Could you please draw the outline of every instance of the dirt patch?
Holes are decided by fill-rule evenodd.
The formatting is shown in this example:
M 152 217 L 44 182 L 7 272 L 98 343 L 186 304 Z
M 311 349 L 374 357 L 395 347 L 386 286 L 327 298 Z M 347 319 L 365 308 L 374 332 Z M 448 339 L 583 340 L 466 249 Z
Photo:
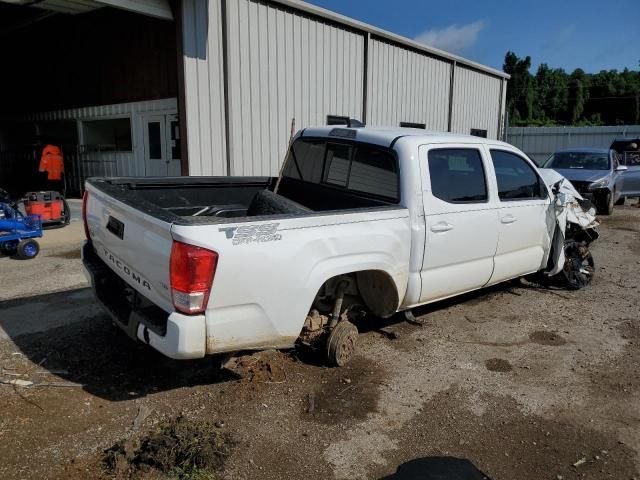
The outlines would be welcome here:
M 498 372 L 508 372 L 512 370 L 512 366 L 507 360 L 498 358 L 492 358 L 485 361 L 485 366 L 489 371 Z
M 286 379 L 287 357 L 283 352 L 270 351 L 257 353 L 253 355 L 248 355 L 238 358 L 230 367 L 233 372 L 240 376 L 243 381 L 248 382 L 284 382 Z
M 541 345 L 552 346 L 558 346 L 566 344 L 566 340 L 559 335 L 553 332 L 543 331 L 533 331 L 529 336 L 530 341 L 537 344 Z
M 66 259 L 77 259 L 81 258 L 81 253 L 80 248 L 74 248 L 74 249 L 62 251 L 55 252 L 46 256 L 48 257 Z
M 190 421 L 180 416 L 173 421 L 162 425 L 150 434 L 136 442 L 128 441 L 120 441 L 105 451 L 102 463 L 106 473 L 124 479 L 163 478 L 161 474 L 182 480 L 191 479 L 216 479 L 215 473 L 222 469 L 226 458 L 230 455 L 233 444 L 228 435 L 210 423 Z
M 606 478 L 624 479 L 637 477 L 638 473 L 634 463 L 635 451 L 617 441 L 614 435 L 608 436 L 586 426 L 566 423 L 523 413 L 514 399 L 507 397 L 484 395 L 477 399 L 471 400 L 470 392 L 454 388 L 438 394 L 423 406 L 422 413 L 407 424 L 399 438 L 418 438 L 419 440 L 405 443 L 402 450 L 396 450 L 389 457 L 388 467 L 375 472 L 369 478 L 379 478 L 394 472 L 397 465 L 421 457 L 448 456 L 469 460 L 492 480 L 499 480 L 580 479 L 600 480 Z M 472 404 L 480 403 L 485 407 L 482 415 L 478 416 Z
M 348 423 L 354 423 L 365 418 L 369 413 L 377 411 L 379 395 L 379 387 L 383 380 L 384 375 L 381 369 L 360 357 L 357 357 L 344 367 L 329 370 L 327 376 L 315 390 L 306 397 L 302 418 L 325 424 Z

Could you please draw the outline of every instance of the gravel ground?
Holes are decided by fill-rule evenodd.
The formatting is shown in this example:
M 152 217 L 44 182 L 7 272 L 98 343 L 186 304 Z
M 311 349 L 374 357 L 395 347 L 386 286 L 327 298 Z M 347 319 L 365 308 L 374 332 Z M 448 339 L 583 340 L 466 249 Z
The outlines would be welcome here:
M 362 323 L 358 357 L 344 369 L 327 368 L 308 352 L 265 352 L 235 359 L 222 371 L 218 357 L 188 362 L 172 361 L 124 337 L 95 306 L 83 282 L 75 252 L 82 235 L 76 225 L 45 235 L 42 255 L 29 263 L 0 258 L 0 276 L 12 279 L 3 292 L 0 315 L 0 378 L 33 381 L 34 387 L 0 386 L 0 478 L 130 478 L 131 470 L 106 471 L 101 462 L 105 450 L 121 440 L 135 444 L 179 417 L 189 422 L 211 421 L 228 439 L 222 466 L 211 478 L 237 479 L 324 478 L 411 478 L 393 474 L 399 466 L 425 459 L 422 468 L 433 472 L 444 464 L 465 469 L 464 458 L 491 479 L 640 479 L 640 208 L 630 204 L 616 209 L 613 216 L 603 218 L 602 237 L 592 246 L 598 272 L 592 287 L 576 292 L 536 289 L 512 282 L 416 311 L 425 324 L 421 328 L 399 321 Z M 166 474 L 137 470 L 135 478 L 166 478 Z

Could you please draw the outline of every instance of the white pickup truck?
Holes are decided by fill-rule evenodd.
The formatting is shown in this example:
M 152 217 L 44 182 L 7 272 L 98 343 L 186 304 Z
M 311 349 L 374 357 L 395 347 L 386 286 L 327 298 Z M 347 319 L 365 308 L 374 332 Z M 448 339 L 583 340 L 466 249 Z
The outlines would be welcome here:
M 364 310 L 380 317 L 536 272 L 566 272 L 577 287 L 590 281 L 594 266 L 586 246 L 594 236 L 595 219 L 570 185 L 552 172 L 543 173 L 518 149 L 499 141 L 413 129 L 320 127 L 302 130 L 294 137 L 280 180 L 263 177 L 94 178 L 87 181 L 83 212 L 87 240 L 82 251 L 85 269 L 100 303 L 129 335 L 173 358 L 186 359 L 222 352 L 271 348 L 289 348 L 300 342 L 322 344 L 331 363 L 343 366 L 354 352 L 357 330 L 350 319 Z

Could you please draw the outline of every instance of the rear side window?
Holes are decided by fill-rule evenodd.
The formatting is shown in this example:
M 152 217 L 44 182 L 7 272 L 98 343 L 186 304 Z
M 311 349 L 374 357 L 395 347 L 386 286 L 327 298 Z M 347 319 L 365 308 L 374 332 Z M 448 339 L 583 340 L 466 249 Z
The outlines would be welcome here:
M 395 201 L 399 201 L 399 173 L 396 159 L 392 153 L 386 150 L 363 144 L 351 144 L 312 139 L 300 139 L 292 145 L 283 176 L 312 183 L 321 183 L 357 192 L 369 194 Z
M 480 152 L 474 149 L 437 149 L 429 151 L 428 160 L 432 194 L 437 198 L 450 203 L 487 203 L 488 197 L 485 173 Z
M 499 193 L 499 199 L 507 201 L 546 198 L 546 191 L 540 178 L 528 162 L 519 156 L 509 152 L 498 150 L 491 150 L 491 155 L 495 171 Z

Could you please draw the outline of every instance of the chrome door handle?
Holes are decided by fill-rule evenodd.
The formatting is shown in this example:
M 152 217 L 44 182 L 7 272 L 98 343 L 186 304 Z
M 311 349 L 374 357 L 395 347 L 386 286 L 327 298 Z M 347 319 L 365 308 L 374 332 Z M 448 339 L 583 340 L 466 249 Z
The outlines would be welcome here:
M 503 217 L 502 216 L 501 222 L 504 224 L 509 224 L 513 223 L 517 221 L 517 219 L 515 216 L 511 215 L 507 215 Z
M 436 224 L 435 224 L 430 227 L 431 231 L 436 233 L 441 232 L 445 232 L 450 230 L 453 229 L 453 225 L 450 224 L 445 222 L 440 222 Z

